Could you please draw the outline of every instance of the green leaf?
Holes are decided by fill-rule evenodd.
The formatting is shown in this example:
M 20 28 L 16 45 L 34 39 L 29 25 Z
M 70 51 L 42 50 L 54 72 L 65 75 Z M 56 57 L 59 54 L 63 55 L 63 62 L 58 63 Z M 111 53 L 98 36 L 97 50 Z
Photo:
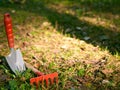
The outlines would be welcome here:
M 10 80 L 9 82 L 10 90 L 17 90 L 17 85 L 18 87 L 16 80 Z
M 77 73 L 78 76 L 84 76 L 85 72 L 85 70 L 86 69 L 82 68 L 78 70 Z

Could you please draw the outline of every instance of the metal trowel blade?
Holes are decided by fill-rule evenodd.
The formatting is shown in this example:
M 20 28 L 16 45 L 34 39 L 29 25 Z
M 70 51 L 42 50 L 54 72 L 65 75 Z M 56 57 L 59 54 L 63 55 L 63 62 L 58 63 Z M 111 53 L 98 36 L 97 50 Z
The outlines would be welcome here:
M 16 74 L 19 72 L 21 73 L 22 72 L 26 70 L 26 69 L 22 56 L 21 51 L 19 49 L 17 50 L 12 49 L 10 54 L 7 56 L 6 57 L 7 62 L 13 72 Z

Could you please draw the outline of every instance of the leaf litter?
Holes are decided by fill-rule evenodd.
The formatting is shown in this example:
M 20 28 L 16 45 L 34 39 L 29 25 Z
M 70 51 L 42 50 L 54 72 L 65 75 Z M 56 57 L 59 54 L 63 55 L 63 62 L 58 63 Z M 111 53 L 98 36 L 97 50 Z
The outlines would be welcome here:
M 79 40 L 77 39 L 64 36 L 56 31 L 54 30 L 49 31 L 46 24 L 49 24 L 48 28 L 53 28 L 50 24 L 45 22 L 42 27 L 40 32 L 39 29 L 40 28 L 34 29 L 33 30 L 26 34 L 26 39 L 28 39 L 29 40 L 18 44 L 23 45 L 24 48 L 21 48 L 21 49 L 24 54 L 25 59 L 28 63 L 29 62 L 35 67 L 44 72 L 48 73 L 52 73 L 53 71 L 57 71 L 60 75 L 60 87 L 65 88 L 70 88 L 71 86 L 75 88 L 96 88 L 98 85 L 103 86 L 106 82 L 106 84 L 110 82 L 109 80 L 110 76 L 108 77 L 106 76 L 113 73 L 113 69 L 111 68 L 107 68 L 108 61 L 111 61 L 111 57 L 113 59 L 110 53 L 106 50 L 103 51 L 99 46 L 96 46 L 96 47 L 91 44 L 89 44 L 82 40 Z M 30 37 L 33 36 L 34 38 Z M 64 77 L 62 75 L 63 73 Z M 37 66 L 36 64 L 37 62 Z
M 59 74 L 60 79 L 59 80 L 59 88 L 75 90 L 78 89 L 87 90 L 87 88 L 90 89 L 105 89 L 107 88 L 106 83 L 108 87 L 115 88 L 115 86 L 119 85 L 120 80 L 119 75 L 120 75 L 120 71 L 119 62 L 120 58 L 114 57 L 106 50 L 102 50 L 99 46 L 94 46 L 91 44 L 86 43 L 85 41 L 65 36 L 57 32 L 57 30 L 53 27 L 52 27 L 50 22 L 46 21 L 37 28 L 34 28 L 34 26 L 30 24 L 28 25 L 17 25 L 16 27 L 18 31 L 19 32 L 15 32 L 18 36 L 15 37 L 17 45 L 16 48 L 19 47 L 23 47 L 21 48 L 24 58 L 24 60 L 32 64 L 33 66 L 46 73 L 50 73 L 56 70 Z M 101 24 L 99 25 L 104 26 L 106 21 L 101 22 L 101 19 L 99 20 L 91 18 L 86 17 L 82 17 L 79 19 L 94 23 L 94 21 L 96 25 Z M 9 78 L 0 71 L 0 76 L 4 76 L 3 77 L 0 81 L 4 81 Z M 98 37 L 102 40 L 106 40 L 110 39 L 106 36 L 104 35 L 100 37 Z M 7 49 L 2 50 L 1 48 L 1 54 L 5 55 L 6 52 L 7 54 L 8 49 Z M 89 40 L 91 38 L 87 36 L 86 35 L 87 33 L 85 32 L 85 40 Z M 79 26 L 75 28 L 79 31 L 83 30 L 83 28 L 79 27 Z M 67 32 L 71 32 L 72 28 L 68 28 L 69 29 L 65 31 Z M 6 44 L 2 43 L 4 44 L 0 47 L 7 47 Z M 86 30 L 88 27 L 84 29 Z M 15 13 L 14 11 L 11 12 Z M 23 37 L 19 36 L 22 35 Z M 115 28 L 112 26 L 111 26 L 111 27 Z
M 29 32 L 25 31 L 26 33 L 22 36 L 24 37 L 19 37 L 16 41 L 19 46 L 22 46 L 21 50 L 22 50 L 24 58 L 24 60 L 30 63 L 36 68 L 46 73 L 51 73 L 55 71 L 57 71 L 59 74 L 60 79 L 59 83 L 59 87 L 61 87 L 65 89 L 71 88 L 72 86 L 72 90 L 74 88 L 80 89 L 87 88 L 97 88 L 99 85 L 104 87 L 104 84 L 109 84 L 111 79 L 111 76 L 114 72 L 114 68 L 108 67 L 106 66 L 112 65 L 110 66 L 115 66 L 115 64 L 109 63 L 114 60 L 117 62 L 117 59 L 115 58 L 106 50 L 103 51 L 99 46 L 94 46 L 91 44 L 86 43 L 85 41 L 73 38 L 68 37 L 63 35 L 59 33 L 55 30 L 49 30 L 47 27 L 48 23 L 49 24 L 48 28 L 53 28 L 50 23 L 45 22 L 42 27 L 43 28 L 33 28 L 32 26 L 28 26 L 32 29 Z M 117 79 L 114 76 L 113 81 Z M 17 42 L 20 40 L 22 40 L 21 42 Z M 5 77 L 6 80 L 6 74 L 4 77 Z M 116 81 L 119 82 L 119 80 Z

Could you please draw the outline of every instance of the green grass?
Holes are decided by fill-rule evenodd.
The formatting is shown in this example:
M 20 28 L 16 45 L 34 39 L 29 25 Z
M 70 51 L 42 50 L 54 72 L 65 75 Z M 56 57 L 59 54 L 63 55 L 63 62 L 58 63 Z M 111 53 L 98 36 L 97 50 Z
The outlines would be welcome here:
M 120 36 L 120 21 L 119 23 L 120 15 L 120 10 L 119 6 L 120 2 L 119 0 L 104 0 L 100 1 L 96 0 L 73 0 L 75 1 L 67 0 L 40 0 L 42 1 L 36 0 L 26 0 L 25 4 L 11 3 L 4 1 L 0 1 L 0 62 L 0 76 L 3 78 L 0 78 L 0 90 L 35 90 L 35 87 L 30 85 L 29 79 L 37 76 L 30 70 L 26 70 L 24 73 L 17 76 L 12 72 L 5 61 L 7 60 L 2 56 L 6 56 L 10 53 L 8 46 L 4 28 L 3 17 L 4 13 L 8 12 L 12 16 L 13 30 L 15 37 L 15 48 L 20 48 L 23 54 L 23 57 L 26 62 L 28 62 L 38 69 L 46 74 L 52 73 L 57 71 L 59 75 L 59 82 L 57 85 L 53 85 L 48 88 L 40 85 L 39 90 L 54 90 L 55 88 L 59 90 L 80 90 L 80 89 L 84 90 L 89 89 L 94 90 L 98 89 L 99 90 L 118 90 L 120 86 L 119 70 L 120 70 L 119 64 L 120 58 L 120 42 L 119 44 Z

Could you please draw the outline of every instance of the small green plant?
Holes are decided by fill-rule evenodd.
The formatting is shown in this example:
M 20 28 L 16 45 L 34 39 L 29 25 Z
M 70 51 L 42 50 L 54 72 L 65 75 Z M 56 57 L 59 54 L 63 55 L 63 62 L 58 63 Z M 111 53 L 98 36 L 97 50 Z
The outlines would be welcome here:
M 82 77 L 83 76 L 85 75 L 85 70 L 86 69 L 82 68 L 77 71 L 77 75 Z
M 54 61 L 53 63 L 52 61 L 49 65 L 49 69 L 52 69 L 55 65 Z

